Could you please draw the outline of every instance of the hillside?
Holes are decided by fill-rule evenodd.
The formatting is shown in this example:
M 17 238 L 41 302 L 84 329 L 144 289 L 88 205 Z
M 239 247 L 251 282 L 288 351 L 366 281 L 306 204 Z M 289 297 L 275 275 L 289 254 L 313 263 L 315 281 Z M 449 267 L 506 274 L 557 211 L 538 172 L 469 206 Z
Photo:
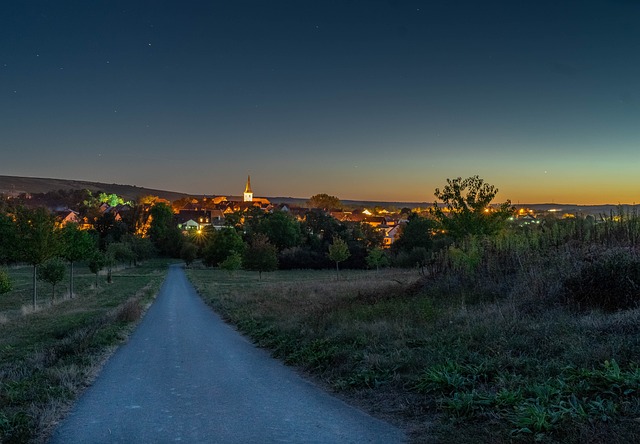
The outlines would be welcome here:
M 0 175 L 0 194 L 15 195 L 22 193 L 43 193 L 58 190 L 66 190 L 87 189 L 93 192 L 99 192 L 114 193 L 122 197 L 126 200 L 133 200 L 141 196 L 148 195 L 154 195 L 172 201 L 189 195 L 183 193 L 139 187 L 134 185 L 112 184 L 76 180 L 9 176 Z

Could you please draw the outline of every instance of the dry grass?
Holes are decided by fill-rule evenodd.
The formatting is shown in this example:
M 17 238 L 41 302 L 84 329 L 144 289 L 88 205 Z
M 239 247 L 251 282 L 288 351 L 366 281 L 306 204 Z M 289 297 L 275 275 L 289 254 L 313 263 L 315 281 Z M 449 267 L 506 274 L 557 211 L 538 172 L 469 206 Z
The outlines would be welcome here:
M 581 443 L 593 432 L 592 442 L 605 442 L 597 437 L 611 436 L 610 442 L 627 442 L 640 438 L 640 427 L 632 420 L 640 415 L 638 392 L 614 396 L 600 405 L 598 392 L 612 389 L 608 384 L 635 384 L 640 346 L 640 309 L 614 313 L 577 312 L 559 303 L 562 278 L 569 273 L 570 256 L 564 252 L 556 257 L 526 263 L 502 282 L 491 275 L 458 273 L 422 280 L 415 271 L 387 270 L 383 273 L 343 271 L 344 280 L 336 282 L 329 272 L 290 271 L 273 273 L 267 281 L 259 282 L 250 274 L 239 273 L 232 277 L 217 270 L 188 270 L 188 274 L 204 298 L 228 320 L 283 361 L 300 368 L 339 395 L 381 417 L 404 426 L 414 442 L 497 442 L 528 441 Z M 609 408 L 617 402 L 615 411 L 582 417 L 567 407 L 571 389 L 589 409 Z M 517 395 L 520 391 L 535 399 L 541 414 L 556 415 L 558 419 L 529 424 L 535 408 Z M 452 391 L 433 382 L 444 376 L 462 384 Z M 569 367 L 589 379 L 591 386 L 574 385 Z M 620 366 L 620 381 L 611 383 L 611 369 L 602 366 L 613 361 Z M 557 393 L 548 399 L 539 397 L 546 391 Z M 511 404 L 497 397 L 499 391 Z M 566 414 L 557 413 L 566 407 Z

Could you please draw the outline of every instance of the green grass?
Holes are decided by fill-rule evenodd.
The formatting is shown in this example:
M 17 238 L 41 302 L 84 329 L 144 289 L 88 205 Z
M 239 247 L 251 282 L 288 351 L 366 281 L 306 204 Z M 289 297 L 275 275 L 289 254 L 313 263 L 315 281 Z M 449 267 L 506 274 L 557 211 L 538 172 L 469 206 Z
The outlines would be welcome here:
M 100 277 L 98 289 L 94 288 L 95 276 L 82 266 L 75 266 L 74 299 L 68 299 L 68 281 L 57 286 L 53 306 L 51 302 L 51 287 L 39 282 L 38 308 L 35 312 L 31 308 L 31 267 L 16 267 L 8 269 L 14 284 L 13 291 L 0 297 L 0 443 L 43 442 L 53 426 L 83 389 L 89 384 L 110 352 L 126 338 L 135 322 L 158 291 L 166 273 L 167 261 L 154 259 L 137 268 L 119 269 L 114 272 L 113 284 L 106 284 L 104 275 Z
M 640 309 L 611 313 L 574 311 L 565 306 L 554 304 L 553 292 L 524 281 L 498 287 L 477 277 L 467 286 L 457 275 L 417 282 L 418 272 L 398 270 L 368 271 L 344 271 L 339 282 L 330 271 L 281 271 L 263 275 L 261 283 L 253 273 L 239 272 L 232 276 L 220 270 L 190 269 L 187 274 L 208 303 L 262 347 L 270 349 L 275 357 L 302 369 L 344 397 L 407 429 L 413 442 L 640 442 L 640 369 Z

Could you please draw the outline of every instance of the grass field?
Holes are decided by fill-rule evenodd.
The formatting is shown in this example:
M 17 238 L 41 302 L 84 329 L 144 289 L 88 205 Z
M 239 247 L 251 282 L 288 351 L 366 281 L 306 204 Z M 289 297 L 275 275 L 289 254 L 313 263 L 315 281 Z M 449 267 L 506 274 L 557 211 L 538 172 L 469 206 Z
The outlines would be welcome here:
M 82 266 L 75 266 L 74 299 L 68 299 L 68 279 L 58 285 L 52 305 L 51 286 L 38 282 L 38 308 L 32 310 L 32 267 L 15 267 L 8 270 L 14 284 L 14 290 L 0 297 L 0 443 L 44 442 L 54 423 L 63 415 L 80 392 L 89 384 L 104 361 L 117 345 L 122 342 L 158 291 L 167 271 L 167 262 L 163 260 L 147 261 L 140 267 L 115 270 L 113 284 L 106 284 L 104 276 L 100 276 L 98 289 L 94 288 L 95 276 Z
M 464 285 L 457 276 L 425 281 L 415 270 L 345 271 L 339 282 L 331 271 L 280 271 L 264 274 L 260 282 L 256 273 L 240 272 L 231 275 L 219 270 L 193 268 L 187 274 L 208 303 L 262 347 L 270 349 L 275 357 L 303 370 L 331 390 L 375 414 L 406 428 L 413 442 L 566 442 L 583 443 L 640 442 L 640 368 L 640 309 L 610 313 L 573 311 L 544 298 L 536 300 L 521 289 L 522 281 L 493 294 L 483 288 Z

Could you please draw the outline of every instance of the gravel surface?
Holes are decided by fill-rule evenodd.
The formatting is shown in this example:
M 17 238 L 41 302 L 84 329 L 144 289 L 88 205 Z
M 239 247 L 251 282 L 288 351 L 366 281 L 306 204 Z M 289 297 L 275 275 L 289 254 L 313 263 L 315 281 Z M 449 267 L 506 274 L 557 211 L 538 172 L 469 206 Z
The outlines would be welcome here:
M 89 443 L 160 443 L 164 442 L 217 443 L 397 443 L 406 441 L 402 431 L 336 399 L 269 356 L 223 322 L 198 296 L 179 266 L 172 266 L 157 298 L 132 336 L 110 359 L 95 382 L 78 401 L 69 415 L 54 432 L 50 444 Z

